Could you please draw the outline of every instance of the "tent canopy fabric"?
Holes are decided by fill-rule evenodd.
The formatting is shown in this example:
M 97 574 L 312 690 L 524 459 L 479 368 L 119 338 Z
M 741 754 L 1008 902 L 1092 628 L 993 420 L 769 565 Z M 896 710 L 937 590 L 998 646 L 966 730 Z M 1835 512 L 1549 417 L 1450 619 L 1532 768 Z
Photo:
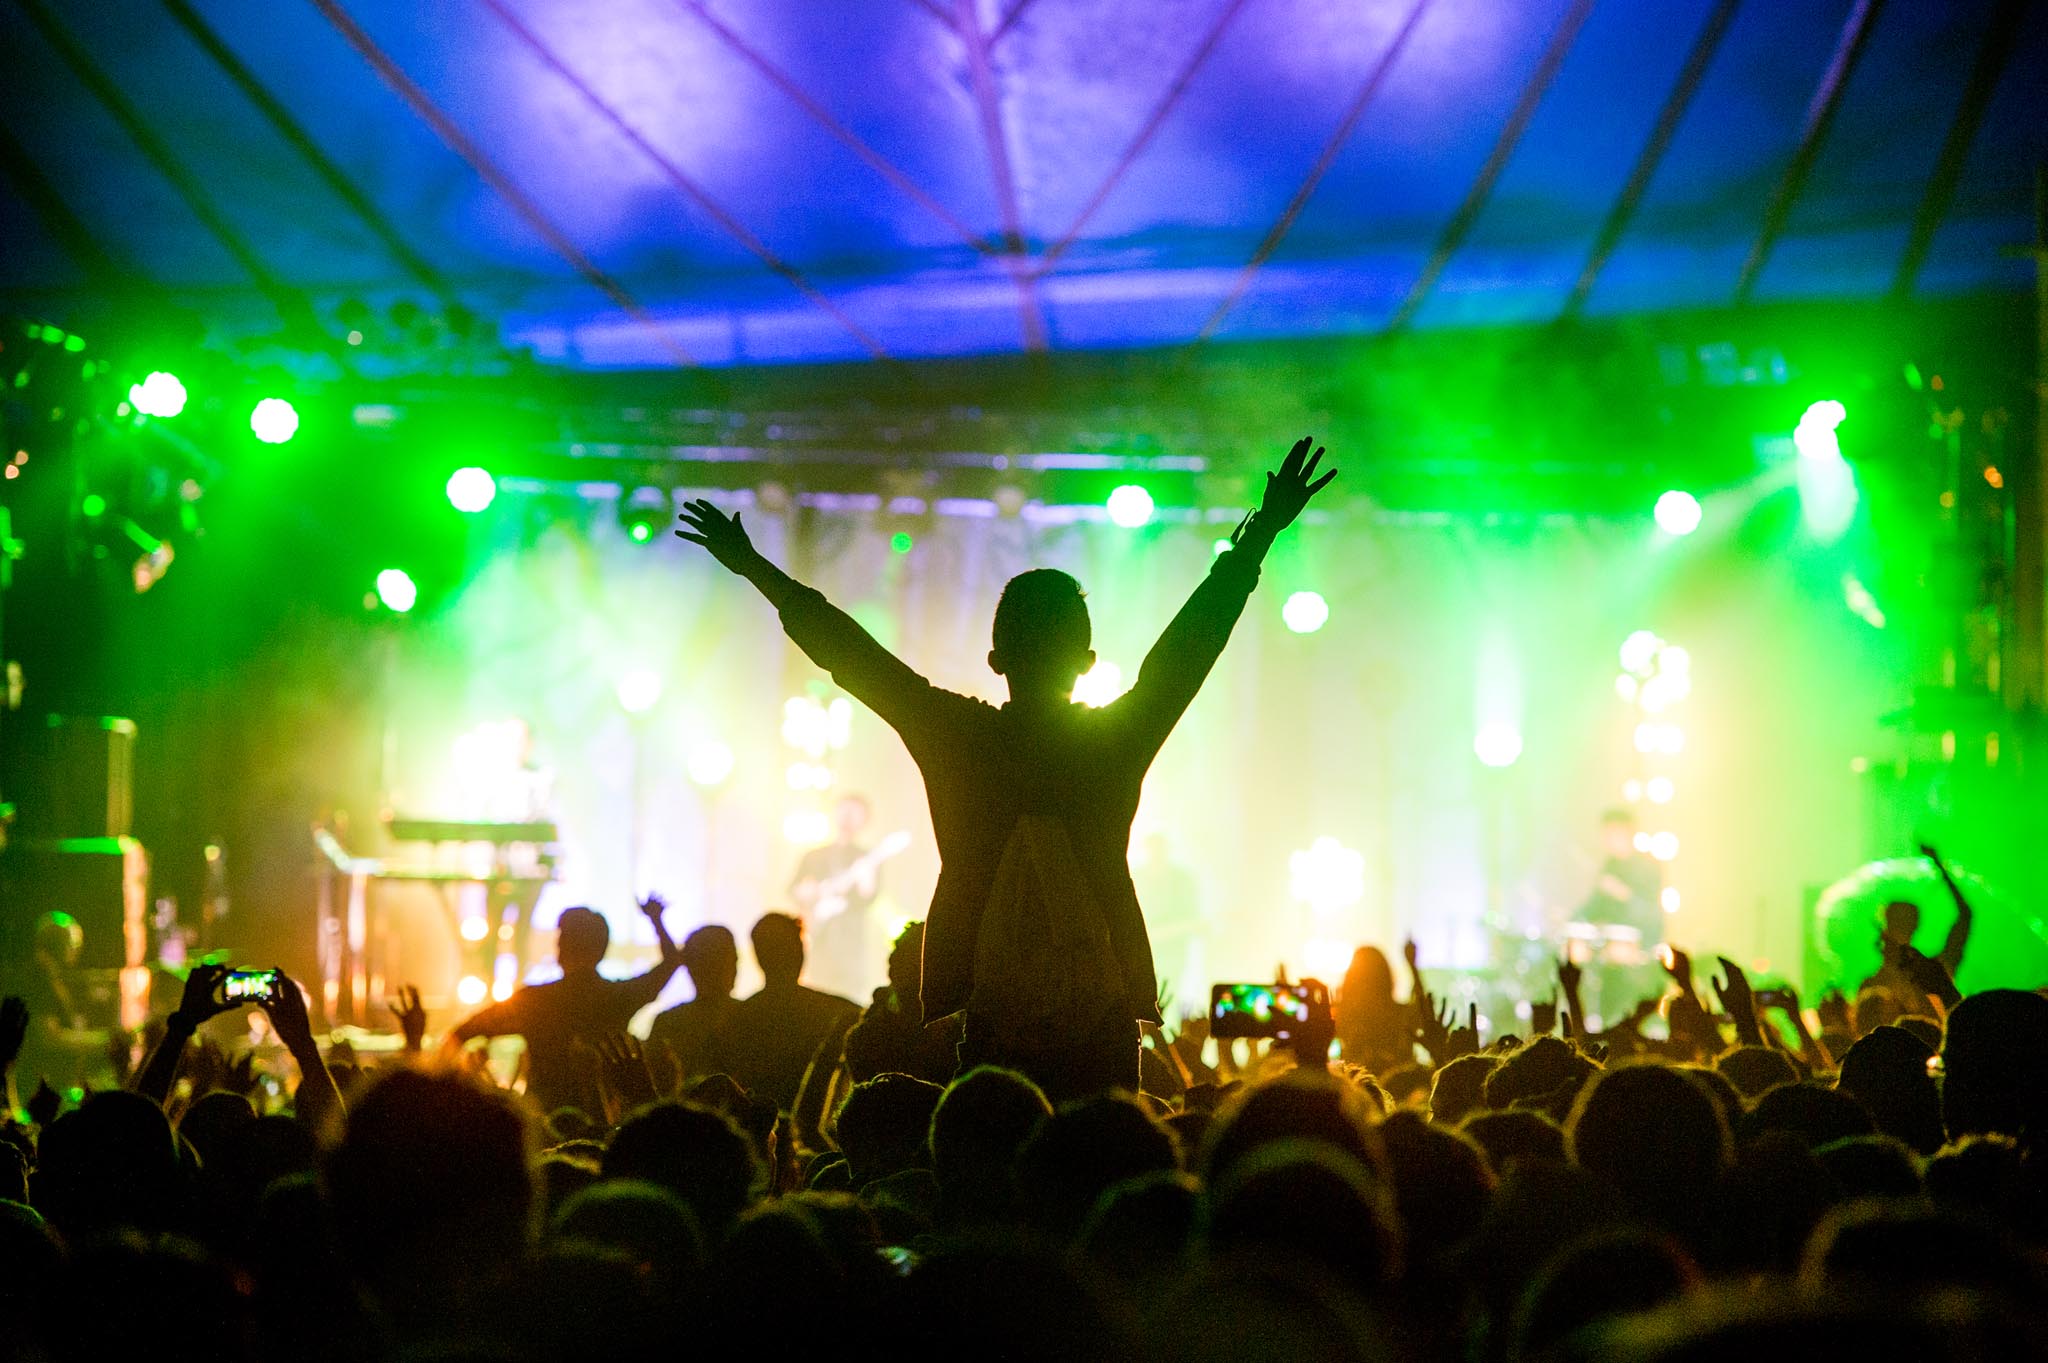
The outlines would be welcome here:
M 301 303 L 326 326 L 347 304 L 461 306 L 540 358 L 578 368 L 800 362 L 1180 345 L 1202 338 L 1320 336 L 1793 300 L 1947 295 L 2028 287 L 2034 177 L 2048 138 L 2048 7 L 2009 0 L 1887 5 L 1871 0 L 497 0 L 120 0 L 92 6 L 17 0 L 0 8 L 0 305 L 58 316 L 118 292 L 171 299 L 225 333 L 261 334 Z

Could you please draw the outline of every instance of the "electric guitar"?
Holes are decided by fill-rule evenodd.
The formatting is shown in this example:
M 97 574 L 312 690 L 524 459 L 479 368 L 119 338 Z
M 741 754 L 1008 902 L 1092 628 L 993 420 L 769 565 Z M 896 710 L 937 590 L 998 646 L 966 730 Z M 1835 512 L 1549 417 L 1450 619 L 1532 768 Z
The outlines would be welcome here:
M 889 835 L 842 870 L 831 876 L 817 880 L 809 895 L 809 911 L 813 923 L 825 923 L 847 911 L 855 899 L 873 896 L 875 875 L 881 866 L 907 848 L 912 840 L 909 831 L 900 830 Z

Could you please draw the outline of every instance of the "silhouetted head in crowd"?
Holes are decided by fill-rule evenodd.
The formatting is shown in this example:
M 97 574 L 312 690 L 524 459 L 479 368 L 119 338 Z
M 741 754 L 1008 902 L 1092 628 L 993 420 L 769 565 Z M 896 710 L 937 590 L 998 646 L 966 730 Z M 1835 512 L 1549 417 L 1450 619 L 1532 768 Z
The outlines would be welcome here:
M 1360 946 L 1354 953 L 1343 979 L 1337 1002 L 1337 1007 L 1384 1007 L 1394 1003 L 1395 981 L 1393 971 L 1387 957 L 1378 947 Z
M 1912 1149 L 1892 1136 L 1880 1134 L 1850 1137 L 1822 1145 L 1813 1154 L 1847 1198 L 1915 1198 L 1924 1189 L 1918 1161 Z
M 1782 1051 L 1760 1045 L 1742 1045 L 1734 1048 L 1714 1060 L 1714 1069 L 1727 1078 L 1745 1100 L 1754 1100 L 1771 1089 L 1799 1082 L 1800 1073 Z
M 568 1198 L 553 1216 L 547 1232 L 550 1243 L 579 1241 L 628 1255 L 642 1269 L 659 1274 L 675 1288 L 691 1284 L 703 1267 L 706 1249 L 697 1217 L 679 1197 L 652 1183 L 620 1177 L 592 1185 Z
M 1460 1131 L 1478 1144 L 1496 1176 L 1504 1175 L 1513 1161 L 1534 1159 L 1561 1162 L 1565 1159 L 1565 1143 L 1563 1129 L 1545 1114 L 1524 1109 L 1499 1112 L 1484 1110 L 1471 1113 L 1457 1126 Z
M 1917 1035 L 1895 1026 L 1880 1026 L 1856 1041 L 1841 1058 L 1836 1087 L 1854 1096 L 1869 1111 L 1879 1130 L 1899 1139 L 1924 1156 L 1931 1154 L 1944 1144 L 1940 1087 L 1928 1067 L 1934 1053 Z
M 1667 1238 L 1639 1230 L 1613 1230 L 1582 1239 L 1566 1247 L 1541 1270 L 1525 1289 L 1514 1313 L 1507 1356 L 1511 1363 L 1558 1356 L 1552 1352 L 1581 1331 L 1607 1319 L 1647 1311 L 1678 1297 L 1699 1280 L 1699 1272 L 1685 1253 Z
M 1705 1190 L 1712 1188 L 1731 1158 L 1732 1139 L 1720 1106 L 1693 1079 L 1671 1068 L 1656 1065 L 1638 1065 L 1596 1073 L 1581 1089 L 1566 1126 L 1568 1152 L 1576 1165 L 1610 1182 L 1637 1213 L 1659 1228 L 1697 1235 Z
M 906 1009 L 915 1010 L 921 990 L 921 965 L 925 925 L 919 920 L 906 924 L 893 943 L 887 961 L 887 980 Z
M 1924 1164 L 1924 1185 L 1927 1193 L 1939 1206 L 1995 1222 L 2041 1248 L 2048 1247 L 2048 1180 L 2040 1169 L 2038 1155 L 2030 1155 L 2013 1136 L 1969 1135 L 1946 1147 Z
M 1475 1054 L 1460 1057 L 1437 1069 L 1431 1085 L 1429 1104 L 1432 1119 L 1444 1125 L 1455 1125 L 1470 1113 L 1485 1108 L 1484 1088 L 1487 1078 L 1501 1062 L 1492 1055 Z
M 33 941 L 35 952 L 50 966 L 60 969 L 68 969 L 75 966 L 81 957 L 84 941 L 83 929 L 75 917 L 62 911 L 51 911 L 37 918 Z
M 1149 1173 L 1177 1171 L 1180 1159 L 1171 1134 L 1140 1102 L 1126 1095 L 1111 1094 L 1070 1103 L 1039 1123 L 1018 1153 L 1016 1171 L 1020 1210 L 1042 1229 L 1065 1240 L 1076 1236 L 1100 1196 L 1115 1184 Z
M 557 958 L 564 975 L 594 973 L 608 950 L 610 937 L 608 921 L 599 912 L 587 907 L 578 906 L 564 910 L 558 920 Z
M 1374 1178 L 1384 1177 L 1384 1154 L 1368 1100 L 1353 1086 L 1322 1070 L 1300 1069 L 1269 1082 L 1241 1089 L 1226 1102 L 1209 1132 L 1201 1163 L 1205 1181 L 1212 1184 L 1227 1173 L 1231 1165 L 1265 1144 L 1285 1139 L 1320 1141 L 1345 1152 Z
M 838 1112 L 834 1129 L 835 1141 L 847 1159 L 854 1189 L 909 1169 L 930 1167 L 928 1138 L 933 1116 L 944 1091 L 938 1086 L 902 1073 L 886 1073 L 856 1085 Z
M 1990 1222 L 1908 1202 L 1871 1201 L 1845 1204 L 1830 1213 L 1812 1237 L 1800 1273 L 1808 1288 L 1816 1292 L 1848 1289 L 1907 1295 L 1941 1287 L 1991 1293 L 2017 1303 L 2037 1304 L 2048 1299 L 2048 1273 Z
M 348 1114 L 344 1138 L 325 1160 L 325 1189 L 341 1249 L 356 1276 L 394 1316 L 417 1327 L 433 1320 L 464 1293 L 459 1284 L 500 1275 L 520 1260 L 531 1238 L 536 1201 L 531 1160 L 531 1131 L 521 1111 L 507 1095 L 456 1075 L 400 1069 L 370 1085 Z
M 802 923 L 797 919 L 784 913 L 769 913 L 762 916 L 753 927 L 750 934 L 752 946 L 767 988 L 786 989 L 798 985 L 805 961 L 805 948 Z
M 1081 1363 L 1126 1363 L 1141 1355 L 1135 1331 L 1125 1316 L 1102 1297 L 1078 1265 L 1052 1249 L 1008 1242 L 985 1241 L 940 1249 L 914 1266 L 891 1302 L 882 1330 L 901 1357 L 941 1359 L 1058 1359 Z
M 627 1179 L 644 1181 L 668 1191 L 690 1208 L 707 1236 L 715 1242 L 764 1191 L 765 1173 L 753 1143 L 726 1114 L 692 1103 L 664 1100 L 642 1107 L 619 1126 L 605 1152 L 602 1169 L 604 1180 Z
M 1896 899 L 1886 903 L 1882 908 L 1880 920 L 1880 943 L 1889 959 L 1889 948 L 1910 944 L 1920 928 L 1922 911 L 1919 905 L 1911 900 Z
M 2048 1039 L 2048 996 L 1997 988 L 1962 999 L 1949 1014 L 1942 1051 L 1944 1069 L 1943 1108 L 1946 1127 L 1951 1138 L 1973 1133 L 1996 1132 L 2039 1139 L 2048 1131 Z
M 1539 1036 L 1506 1057 L 1483 1081 L 1484 1105 L 1492 1110 L 1505 1110 L 1520 1102 L 1537 1100 L 1564 1090 L 1573 1092 L 1598 1069 L 1569 1042 L 1554 1036 Z M 1568 1107 L 1568 1103 L 1560 1102 L 1560 1108 Z
M 684 966 L 689 971 L 696 999 L 717 999 L 729 997 L 736 987 L 739 961 L 736 941 L 730 929 L 721 925 L 706 925 L 693 930 L 682 942 L 681 951 Z
M 1100 1269 L 1123 1276 L 1129 1283 L 1169 1281 L 1187 1269 L 1199 1214 L 1200 1190 L 1193 1178 L 1185 1173 L 1162 1171 L 1124 1180 L 1099 1197 L 1079 1237 L 1078 1246 L 1086 1257 Z
M 32 1181 L 36 1206 L 60 1234 L 70 1239 L 129 1226 L 146 1231 L 176 1230 L 186 1214 L 188 1175 L 175 1134 L 158 1105 L 138 1094 L 118 1090 L 92 1094 L 77 1108 L 60 1116 L 41 1133 L 38 1165 Z
M 1479 1146 L 1470 1138 L 1431 1124 L 1412 1112 L 1396 1112 L 1378 1126 L 1411 1266 L 1441 1265 L 1446 1255 L 1478 1233 L 1496 1181 Z
M 1349 1154 L 1321 1140 L 1284 1139 L 1262 1143 L 1231 1163 L 1208 1186 L 1203 1230 L 1208 1251 L 1225 1262 L 1278 1263 L 1318 1269 L 1357 1290 L 1367 1290 L 1400 1277 L 1404 1260 L 1400 1221 L 1389 1189 Z
M 1850 1137 L 1875 1133 L 1876 1127 L 1868 1111 L 1849 1093 L 1809 1081 L 1775 1088 L 1762 1095 L 1737 1124 L 1737 1132 L 1746 1144 L 1771 1131 L 1788 1132 L 1809 1149 Z
M 1013 577 L 1004 588 L 995 613 L 988 663 L 992 670 L 1006 679 L 1013 700 L 1069 700 L 1076 681 L 1095 665 L 1090 618 L 1081 585 L 1067 573 L 1052 569 L 1034 569 Z
M 1039 1088 L 1020 1073 L 993 1067 L 979 1067 L 951 1082 L 934 1108 L 929 1133 L 929 1148 L 942 1200 L 942 1208 L 948 1219 L 976 1221 L 1007 1216 L 1013 1201 L 1015 1156 L 1039 1124 L 1051 1115 L 1052 1108 Z

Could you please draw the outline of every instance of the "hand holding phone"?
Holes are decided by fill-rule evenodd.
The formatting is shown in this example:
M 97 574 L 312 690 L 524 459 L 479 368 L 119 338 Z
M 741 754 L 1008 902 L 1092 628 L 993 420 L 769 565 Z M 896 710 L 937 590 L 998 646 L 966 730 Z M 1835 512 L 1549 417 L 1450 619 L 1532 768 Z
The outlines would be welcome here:
M 277 1000 L 283 983 L 282 971 L 275 969 L 262 970 L 231 970 L 222 979 L 219 994 L 221 1002 L 229 1007 L 249 1003 L 265 1006 Z

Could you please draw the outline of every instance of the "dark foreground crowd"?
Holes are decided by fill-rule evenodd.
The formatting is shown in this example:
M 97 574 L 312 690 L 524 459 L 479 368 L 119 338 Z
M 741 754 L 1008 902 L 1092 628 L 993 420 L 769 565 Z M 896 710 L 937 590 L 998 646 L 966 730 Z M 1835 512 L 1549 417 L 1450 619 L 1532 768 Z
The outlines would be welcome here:
M 318 1047 L 295 991 L 266 1006 L 297 1083 L 267 1100 L 263 1065 L 235 1064 L 192 1036 L 218 1007 L 215 973 L 196 970 L 182 1006 L 125 1087 L 65 1104 L 43 1088 L 0 1141 L 0 1352 L 17 1359 L 660 1359 L 697 1356 L 1201 1360 L 2048 1359 L 2047 996 L 2004 990 L 1959 998 L 1941 962 L 1904 950 L 1889 985 L 1805 1015 L 1794 1000 L 1759 999 L 1726 961 L 1710 992 L 1678 955 L 1663 992 L 1604 1034 L 1588 1033 L 1569 966 L 1556 1003 L 1534 1001 L 1531 1037 L 1483 1040 L 1415 985 L 1397 1002 L 1383 957 L 1367 950 L 1337 999 L 1338 1060 L 1207 1038 L 1200 1021 L 1145 1035 L 1141 1088 L 1052 1103 L 1029 1077 L 999 1067 L 944 1073 L 950 1039 L 909 1019 L 899 978 L 848 1027 L 830 1024 L 792 1104 L 621 1038 L 586 1046 L 594 1108 L 543 1108 L 459 1050 L 428 1053 L 416 999 L 401 1008 L 409 1049 L 374 1066 Z M 9 1070 L 34 1019 L 9 999 L 0 1029 Z

